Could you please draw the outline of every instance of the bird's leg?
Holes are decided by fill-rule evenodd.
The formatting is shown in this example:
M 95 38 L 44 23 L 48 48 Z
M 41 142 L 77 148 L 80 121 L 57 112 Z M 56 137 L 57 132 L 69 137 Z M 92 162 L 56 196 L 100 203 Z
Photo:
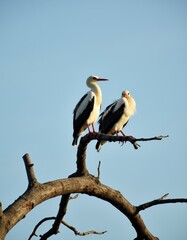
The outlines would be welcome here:
M 119 136 L 117 131 L 115 131 L 116 136 Z M 120 140 L 119 143 L 120 145 Z
M 122 130 L 120 131 L 123 136 L 126 136 L 123 132 Z M 122 145 L 121 145 L 122 147 L 125 141 L 122 141 Z
M 89 134 L 93 134 L 92 133 L 90 129 L 90 126 L 89 125 L 87 126 Z
M 97 133 L 94 128 L 94 124 L 93 123 L 91 124 L 93 132 L 92 130 L 91 132 L 90 125 L 88 125 L 88 128 L 87 126 L 89 134 L 97 134 Z
M 123 134 L 121 135 L 134 139 L 136 137 L 131 136 L 127 136 L 123 133 L 122 129 L 120 132 Z
M 120 133 L 121 131 L 122 135 L 127 137 L 123 132 L 121 129 Z M 130 138 L 135 139 L 133 136 L 127 136 Z M 124 143 L 125 142 L 122 142 L 122 146 Z
M 123 132 L 122 130 L 120 131 L 123 136 L 126 136 Z
M 91 126 L 92 124 L 93 134 L 98 134 L 98 132 L 96 132 L 94 128 L 94 124 L 92 122 Z

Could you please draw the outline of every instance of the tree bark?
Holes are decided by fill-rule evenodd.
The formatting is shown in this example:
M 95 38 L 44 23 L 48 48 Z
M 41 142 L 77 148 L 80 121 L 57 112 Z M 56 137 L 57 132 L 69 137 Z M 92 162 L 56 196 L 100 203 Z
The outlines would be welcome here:
M 0 203 L 0 240 L 4 239 L 7 233 L 35 207 L 45 201 L 58 196 L 62 196 L 61 201 L 60 208 L 56 217 L 54 227 L 47 232 L 43 239 L 57 232 L 61 221 L 66 213 L 66 209 L 69 199 L 71 193 L 82 193 L 99 198 L 110 203 L 123 214 L 127 217 L 133 226 L 137 234 L 136 240 L 154 240 L 159 239 L 152 235 L 145 225 L 139 213 L 141 211 L 145 209 L 158 204 L 182 202 L 187 202 L 187 199 L 162 199 L 167 196 L 167 194 L 160 198 L 137 206 L 132 205 L 120 192 L 109 187 L 101 183 L 99 180 L 100 171 L 98 166 L 98 177 L 91 176 L 86 167 L 86 151 L 88 143 L 93 140 L 124 141 L 128 141 L 133 145 L 136 150 L 140 146 L 136 143 L 139 141 L 145 141 L 160 140 L 168 136 L 164 136 L 149 138 L 141 138 L 137 139 L 126 136 L 121 137 L 111 136 L 101 134 L 95 135 L 90 135 L 88 134 L 81 138 L 77 153 L 77 171 L 69 176 L 69 178 L 52 181 L 44 183 L 43 184 L 38 182 L 34 172 L 34 166 L 28 154 L 23 156 L 28 179 L 28 189 L 13 203 L 3 211 Z
M 78 193 L 84 193 L 101 199 L 109 202 L 124 214 L 128 217 L 135 229 L 138 235 L 142 234 L 149 239 L 155 239 L 149 231 L 148 231 L 139 214 L 136 214 L 136 207 L 131 204 L 122 196 L 120 192 L 100 183 L 97 178 L 90 175 L 88 176 L 78 177 L 66 179 L 61 179 L 54 181 L 49 182 L 42 184 L 39 183 L 33 187 L 29 189 L 22 195 L 11 205 L 5 210 L 3 215 L 0 219 L 0 239 L 4 239 L 8 231 L 9 231 L 23 218 L 35 207 L 45 201 L 51 198 L 65 194 Z

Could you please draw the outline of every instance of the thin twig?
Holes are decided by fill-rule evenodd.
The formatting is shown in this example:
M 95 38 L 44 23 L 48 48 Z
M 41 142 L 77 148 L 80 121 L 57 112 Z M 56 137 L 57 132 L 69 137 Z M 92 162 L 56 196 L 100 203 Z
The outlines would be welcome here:
M 73 196 L 70 196 L 69 200 L 73 200 L 78 198 L 79 194 L 77 194 Z
M 81 236 L 85 236 L 91 234 L 99 234 L 97 235 L 101 234 L 100 235 L 105 233 L 108 231 L 98 232 L 94 230 L 92 230 L 85 232 L 80 232 L 74 227 L 70 225 L 63 220 L 62 219 L 61 224 L 62 224 L 74 232 L 75 235 Z M 35 226 L 35 227 L 28 240 L 31 240 L 33 236 L 37 236 L 35 237 L 39 236 L 36 234 L 37 229 L 45 222 L 50 220 L 54 220 L 57 218 L 55 217 L 47 217 L 43 219 Z
M 99 235 L 106 233 L 107 231 L 100 232 L 94 231 L 96 230 L 92 230 L 85 232 L 80 233 L 82 232 L 80 232 L 74 227 L 68 224 L 64 221 L 62 221 L 62 225 L 63 224 L 75 233 L 75 235 L 82 236 L 88 235 L 91 234 L 101 234 Z
M 139 213 L 141 211 L 151 207 L 154 206 L 162 204 L 175 203 L 187 203 L 187 199 L 183 198 L 167 199 L 163 199 L 165 198 L 170 194 L 168 193 L 159 198 L 148 202 L 142 204 L 136 207 L 136 213 Z
M 97 167 L 98 173 L 98 174 L 97 178 L 100 179 L 100 171 L 101 161 L 99 161 L 98 168 Z
M 165 194 L 159 198 L 159 200 L 163 200 L 165 198 L 170 194 L 168 193 Z
M 38 224 L 34 227 L 33 231 L 29 237 L 28 240 L 32 240 L 30 239 L 34 236 L 38 236 L 36 233 L 37 230 L 40 226 L 41 225 L 45 222 L 51 220 L 55 220 L 55 217 L 47 217 L 38 222 Z

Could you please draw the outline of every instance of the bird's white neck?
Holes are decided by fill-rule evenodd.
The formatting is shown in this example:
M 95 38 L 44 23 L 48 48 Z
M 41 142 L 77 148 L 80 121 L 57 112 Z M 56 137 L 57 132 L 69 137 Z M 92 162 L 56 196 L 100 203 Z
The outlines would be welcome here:
M 96 97 L 96 102 L 99 106 L 101 104 L 102 100 L 102 93 L 100 87 L 95 83 L 91 83 L 93 84 L 89 84 L 91 85 L 89 86 L 94 93 L 95 93 Z

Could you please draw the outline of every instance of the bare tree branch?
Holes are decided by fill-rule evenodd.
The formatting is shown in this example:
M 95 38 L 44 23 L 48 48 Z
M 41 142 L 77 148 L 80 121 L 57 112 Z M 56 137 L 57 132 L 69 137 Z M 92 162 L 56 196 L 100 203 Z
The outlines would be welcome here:
M 137 206 L 132 205 L 121 193 L 103 184 L 99 181 L 100 173 L 100 162 L 98 168 L 98 177 L 91 176 L 86 167 L 86 151 L 88 143 L 93 140 L 120 141 L 120 142 L 129 141 L 136 150 L 139 146 L 136 142 L 144 141 L 160 140 L 169 136 L 162 136 L 150 138 L 135 138 L 128 136 L 112 136 L 100 134 L 88 134 L 81 138 L 77 153 L 77 170 L 75 174 L 70 175 L 68 179 L 61 179 L 54 181 L 41 184 L 37 182 L 34 172 L 33 165 L 28 154 L 23 156 L 28 178 L 29 186 L 25 193 L 21 196 L 12 204 L 8 208 L 3 211 L 3 217 L 0 205 L 0 239 L 4 239 L 8 231 L 30 211 L 39 204 L 51 198 L 62 195 L 61 200 L 57 216 L 53 219 L 47 219 L 50 220 L 55 220 L 50 230 L 41 236 L 40 240 L 45 240 L 54 234 L 58 233 L 61 222 L 75 232 L 75 234 L 83 236 L 87 234 L 102 234 L 105 232 L 98 233 L 95 231 L 90 231 L 83 233 L 78 232 L 75 228 L 64 222 L 63 219 L 66 213 L 68 203 L 70 199 L 70 194 L 75 193 L 82 193 L 99 198 L 110 203 L 127 217 L 133 226 L 137 234 L 136 240 L 155 240 L 159 238 L 153 236 L 144 223 L 139 213 L 140 211 L 152 206 L 166 203 L 187 202 L 187 199 L 182 198 L 174 199 L 163 199 L 169 194 L 166 194 L 160 198 Z M 42 220 L 39 224 L 37 224 L 31 235 L 31 237 L 36 235 L 36 229 L 42 224 Z
M 81 236 L 85 236 L 91 234 L 100 234 L 98 235 L 106 233 L 108 231 L 98 232 L 94 230 L 92 230 L 85 232 L 80 232 L 74 227 L 70 225 L 63 220 L 62 219 L 61 224 L 62 224 L 74 232 L 75 235 Z M 57 218 L 55 217 L 47 217 L 43 219 L 35 226 L 35 227 L 28 240 L 31 240 L 33 236 L 39 236 L 36 233 L 37 229 L 45 222 L 50 220 L 54 220 Z
M 107 231 L 100 232 L 94 231 L 96 230 L 92 230 L 85 232 L 80 232 L 74 227 L 68 224 L 64 221 L 62 221 L 63 224 L 75 233 L 75 235 L 82 236 L 84 236 L 92 234 L 99 234 L 100 235 L 106 233 Z
M 82 137 L 83 141 L 87 143 L 87 145 L 90 141 L 95 140 L 103 140 L 111 142 L 130 142 L 137 150 L 139 145 L 136 146 L 136 142 L 146 141 L 161 140 L 170 136 L 168 135 L 163 136 L 163 135 L 147 138 L 137 138 L 130 136 L 120 136 L 110 135 L 102 134 L 98 133 L 100 134 L 88 134 Z M 82 143 L 81 141 L 79 145 L 83 144 Z
M 53 220 L 55 220 L 55 217 L 47 217 L 43 219 L 37 224 L 36 225 L 33 230 L 33 231 L 29 237 L 28 240 L 31 240 L 33 236 L 38 236 L 36 233 L 37 230 L 40 226 L 41 225 L 46 221 Z
M 68 201 L 69 203 L 70 194 L 65 194 L 67 195 L 62 195 L 60 204 L 58 212 L 53 225 L 52 225 L 51 229 L 41 236 L 40 240 L 46 240 L 51 236 L 57 234 L 59 232 L 59 228 L 62 220 L 66 213 L 67 209 Z
M 82 193 L 99 198 L 106 201 L 110 203 L 117 209 L 125 215 L 126 215 L 132 224 L 138 235 L 146 236 L 147 239 L 156 240 L 153 236 L 148 230 L 139 214 L 136 213 L 136 208 L 132 204 L 128 202 L 120 192 L 100 183 L 96 177 L 90 175 L 88 176 L 76 177 L 72 178 L 56 180 L 56 181 L 49 182 L 35 186 L 29 189 L 22 195 L 11 205 L 6 209 L 4 211 L 4 221 L 1 225 L 1 219 L 0 222 L 0 239 L 4 239 L 7 232 L 29 212 L 35 207 L 45 201 L 51 198 L 66 194 L 77 193 Z
M 157 239 L 149 232 L 140 216 L 137 212 L 137 208 L 127 201 L 118 191 L 114 190 L 109 187 L 98 182 L 98 178 L 96 178 L 90 175 L 91 176 L 86 176 L 63 179 L 45 183 L 29 189 L 12 204 L 8 208 L 4 210 L 3 223 L 0 219 L 0 239 L 4 239 L 3 236 L 5 236 L 8 231 L 29 212 L 33 209 L 32 208 L 45 201 L 56 196 L 59 196 L 63 194 L 78 193 L 83 193 L 100 198 L 112 204 L 116 208 L 124 214 L 129 219 L 137 233 L 138 239 L 149 239 L 153 240 Z M 30 207 L 29 206 L 30 203 L 32 203 Z
M 86 154 L 87 146 L 90 141 L 88 139 L 88 143 L 84 142 L 84 138 L 81 138 L 78 148 L 77 153 L 77 159 L 76 163 L 77 165 L 77 169 L 75 173 L 70 175 L 69 177 L 73 177 L 89 175 L 89 173 L 86 166 Z
M 100 171 L 101 161 L 99 161 L 98 167 L 97 171 L 98 169 L 98 174 L 97 178 L 100 179 Z
M 30 188 L 34 186 L 34 185 L 38 183 L 34 172 L 34 166 L 33 168 L 34 164 L 32 162 L 28 153 L 26 153 L 23 157 L 24 162 L 27 174 L 28 180 L 28 188 Z
M 136 142 L 145 141 L 161 140 L 164 138 L 170 137 L 168 135 L 164 136 L 157 136 L 149 138 L 135 138 L 131 136 L 118 136 L 102 134 L 98 133 L 100 134 L 87 134 L 80 139 L 80 142 L 78 147 L 77 156 L 77 171 L 69 176 L 70 177 L 75 177 L 89 175 L 89 173 L 86 166 L 86 152 L 87 146 L 91 140 L 103 140 L 111 142 L 129 142 L 133 145 L 135 149 L 137 149 L 141 146 Z
M 182 198 L 168 199 L 163 199 L 165 198 L 169 195 L 168 193 L 166 194 L 160 198 L 144 203 L 136 207 L 137 213 L 139 213 L 141 211 L 151 207 L 154 206 L 162 204 L 177 203 L 187 203 L 187 199 L 186 198 Z

